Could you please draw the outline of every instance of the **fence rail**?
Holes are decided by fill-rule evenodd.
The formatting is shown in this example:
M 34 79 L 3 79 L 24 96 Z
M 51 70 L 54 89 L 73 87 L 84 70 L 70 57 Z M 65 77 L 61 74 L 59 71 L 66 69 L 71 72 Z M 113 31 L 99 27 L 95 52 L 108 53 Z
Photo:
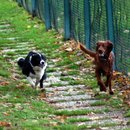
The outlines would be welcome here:
M 19 4 L 19 5 L 24 7 L 32 16 L 38 16 L 45 23 L 46 27 L 47 30 L 53 28 L 54 28 L 60 33 L 64 35 L 65 40 L 72 38 L 86 45 L 87 48 L 91 49 L 95 49 L 95 43 L 99 40 L 111 40 L 114 44 L 114 51 L 116 59 L 115 60 L 115 66 L 117 70 L 127 73 L 130 73 L 130 8 L 130 4 L 129 0 L 124 0 L 122 3 L 122 0 L 16 0 Z

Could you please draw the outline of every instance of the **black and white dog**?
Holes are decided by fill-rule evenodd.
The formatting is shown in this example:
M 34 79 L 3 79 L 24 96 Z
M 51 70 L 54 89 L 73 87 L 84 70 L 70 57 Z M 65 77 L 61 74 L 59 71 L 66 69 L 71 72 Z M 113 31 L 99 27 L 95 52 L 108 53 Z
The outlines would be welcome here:
M 44 89 L 43 86 L 43 80 L 47 79 L 46 78 L 46 70 L 47 64 L 45 55 L 41 55 L 43 54 L 36 52 L 32 51 L 30 52 L 29 52 L 27 56 L 25 57 L 27 58 L 19 58 L 17 64 L 18 62 L 18 66 L 22 69 L 22 73 L 27 77 L 27 79 L 33 88 L 35 88 L 40 82 L 40 88 L 43 89 Z

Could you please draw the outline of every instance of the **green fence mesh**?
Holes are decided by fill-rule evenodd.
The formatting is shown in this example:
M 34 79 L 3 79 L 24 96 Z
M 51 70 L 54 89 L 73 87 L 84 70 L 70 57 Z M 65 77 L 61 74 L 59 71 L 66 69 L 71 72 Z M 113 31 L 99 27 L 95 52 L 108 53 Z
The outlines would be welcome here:
M 86 38 L 90 39 L 89 47 L 92 49 L 95 49 L 95 43 L 99 40 L 108 40 L 111 33 L 108 24 L 110 21 L 110 16 L 109 18 L 106 16 L 111 15 L 113 19 L 112 24 L 111 23 L 114 32 L 113 37 L 114 46 L 114 50 L 116 61 L 116 68 L 121 71 L 126 73 L 130 73 L 130 1 L 128 0 L 123 0 L 125 1 L 119 0 L 67 0 L 16 0 L 25 8 L 30 12 L 35 9 L 37 16 L 41 18 L 44 22 L 48 21 L 51 23 L 47 24 L 47 25 L 51 26 L 61 33 L 66 33 L 66 31 L 68 31 L 70 35 L 70 38 L 72 38 L 84 44 L 88 44 L 86 42 Z M 86 28 L 86 23 L 89 18 L 90 20 L 89 29 L 87 33 L 86 34 L 87 26 Z M 65 29 L 65 22 L 67 18 L 69 25 L 70 29 Z M 86 5 L 85 3 L 86 1 L 88 5 L 89 3 L 90 9 L 88 6 L 88 9 L 90 13 L 85 12 Z M 66 7 L 69 11 L 69 16 L 64 12 Z M 108 3 L 111 10 L 112 8 L 112 13 L 110 14 L 108 6 Z M 64 6 L 65 2 L 68 2 L 69 7 Z M 45 12 L 45 7 L 47 7 L 49 13 Z M 35 3 L 37 5 L 33 6 L 32 7 L 32 2 L 33 4 Z M 44 4 L 48 2 L 48 5 Z M 112 1 L 112 6 L 111 4 Z M 85 18 L 87 17 L 88 19 Z
M 70 5 L 70 12 L 71 18 L 70 16 L 71 20 L 70 20 L 71 22 L 71 35 L 74 39 L 83 43 L 85 42 L 85 38 L 84 27 L 84 0 L 71 0 Z
M 116 64 L 117 68 L 121 71 L 130 72 L 130 1 L 128 0 L 123 0 L 125 1 L 119 0 L 113 0 L 113 14 L 114 20 L 115 42 L 115 50 Z
M 27 6 L 28 6 L 26 1 L 28 0 L 22 0 L 23 7 L 28 10 Z
M 44 22 L 45 20 L 45 8 L 44 1 L 42 0 L 37 0 L 37 4 L 36 2 L 37 6 L 36 11 L 37 16 L 43 20 Z
M 32 13 L 32 1 L 30 0 L 24 0 L 24 4 L 28 11 L 28 12 Z
M 105 0 L 91 0 L 90 5 L 90 10 L 91 14 L 90 12 L 91 22 L 91 45 L 90 45 L 92 49 L 94 48 L 95 50 L 95 43 L 99 40 L 106 40 L 107 38 L 107 22 L 106 13 L 106 9 Z
M 63 33 L 64 31 L 64 0 L 49 0 L 50 8 L 51 21 L 52 25 L 58 32 Z

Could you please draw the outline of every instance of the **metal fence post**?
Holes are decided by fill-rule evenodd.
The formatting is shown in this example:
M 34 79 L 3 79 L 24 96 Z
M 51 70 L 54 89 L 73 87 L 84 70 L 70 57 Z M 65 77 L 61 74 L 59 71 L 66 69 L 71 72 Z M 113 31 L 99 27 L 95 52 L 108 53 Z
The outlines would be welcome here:
M 106 0 L 106 6 L 107 20 L 107 25 L 108 35 L 108 39 L 113 42 L 114 45 L 114 31 L 113 18 L 113 11 L 112 4 L 112 0 Z M 117 69 L 116 62 L 116 60 L 113 68 L 116 69 Z M 113 51 L 115 52 L 114 48 Z
M 113 20 L 113 15 L 112 11 L 113 13 L 112 4 L 112 0 L 106 0 L 106 6 L 107 20 L 107 24 L 108 28 L 107 26 L 108 32 L 108 39 L 112 41 L 114 44 L 114 33 Z
M 44 8 L 45 14 L 44 18 L 45 16 L 45 20 L 46 30 L 52 29 L 51 28 L 51 18 L 50 9 L 49 0 L 44 0 Z
M 88 0 L 84 0 L 84 20 L 85 34 L 85 44 L 88 49 L 90 49 L 91 33 L 91 24 L 90 11 L 90 1 Z
M 64 0 L 64 39 L 66 40 L 70 39 L 70 5 L 69 0 Z
M 15 0 L 17 1 L 19 6 L 22 6 L 22 0 Z
M 32 4 L 32 17 L 35 17 L 36 15 L 36 11 L 37 5 L 36 1 L 38 0 L 31 0 Z

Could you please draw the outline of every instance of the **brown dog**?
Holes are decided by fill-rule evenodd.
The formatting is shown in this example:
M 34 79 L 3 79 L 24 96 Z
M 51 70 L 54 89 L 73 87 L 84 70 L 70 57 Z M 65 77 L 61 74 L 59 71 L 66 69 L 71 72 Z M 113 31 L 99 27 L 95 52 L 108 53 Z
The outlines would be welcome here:
M 94 52 L 85 48 L 84 46 L 80 44 L 80 49 L 84 51 L 84 52 L 88 54 L 95 59 L 95 66 L 96 64 L 95 71 L 96 75 L 98 83 L 98 84 L 100 87 L 100 91 L 106 91 L 106 87 L 109 86 L 109 92 L 111 95 L 114 94 L 111 87 L 111 82 L 113 73 L 113 69 L 114 55 L 112 51 L 113 47 L 113 46 L 112 42 L 108 41 L 99 41 L 98 43 L 97 41 L 96 52 Z M 102 75 L 106 76 L 106 81 L 105 84 L 101 78 Z

